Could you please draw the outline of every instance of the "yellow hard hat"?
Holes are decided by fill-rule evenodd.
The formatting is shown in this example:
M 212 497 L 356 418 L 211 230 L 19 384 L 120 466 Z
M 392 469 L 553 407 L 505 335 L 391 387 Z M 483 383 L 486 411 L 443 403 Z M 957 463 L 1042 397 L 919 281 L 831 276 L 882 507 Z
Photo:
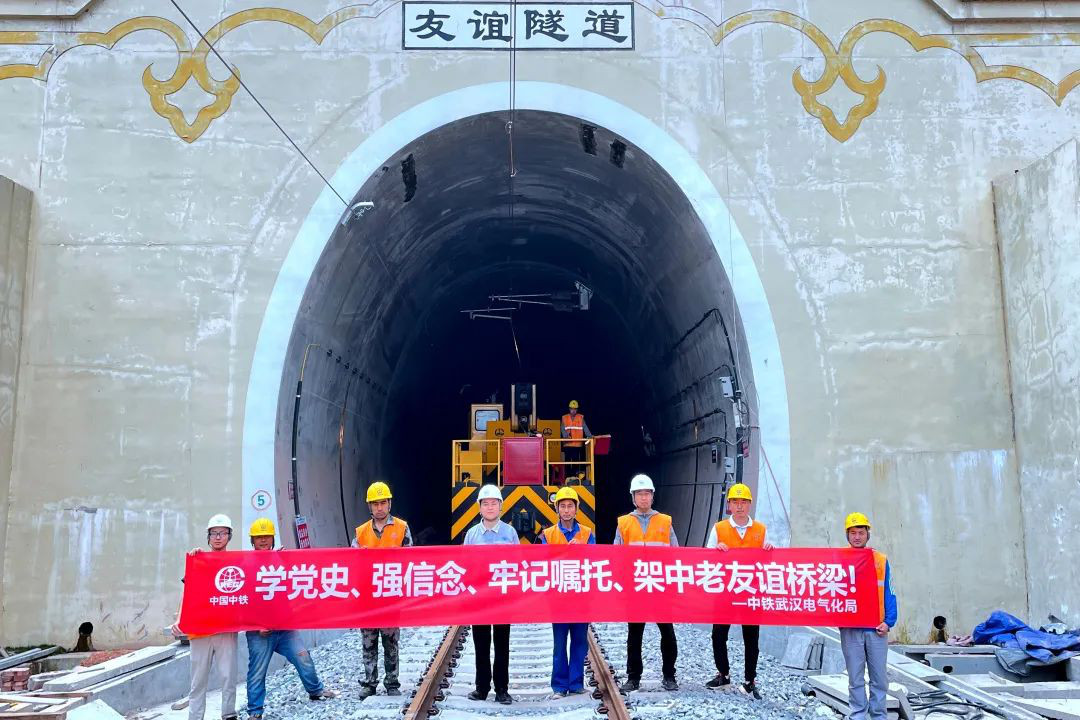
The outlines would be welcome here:
M 275 528 L 274 524 L 270 519 L 264 518 L 258 518 L 251 524 L 249 532 L 249 537 L 270 536 L 275 536 Z
M 727 500 L 738 499 L 752 501 L 753 499 L 751 491 L 749 487 L 742 483 L 737 483 L 730 488 L 727 495 Z
M 366 502 L 370 503 L 375 501 L 388 500 L 392 499 L 392 495 L 389 486 L 383 482 L 374 482 L 368 487 L 366 495 Z
M 869 530 L 871 526 L 869 519 L 865 514 L 858 512 L 853 512 L 846 517 L 845 526 L 845 532 L 854 527 L 864 526 Z
M 579 497 L 575 490 L 570 487 L 563 487 L 555 494 L 554 503 L 556 506 L 563 500 L 573 500 L 576 504 L 579 503 Z
M 579 408 L 579 404 L 577 400 L 571 400 L 569 403 L 569 408 L 572 409 L 577 409 Z

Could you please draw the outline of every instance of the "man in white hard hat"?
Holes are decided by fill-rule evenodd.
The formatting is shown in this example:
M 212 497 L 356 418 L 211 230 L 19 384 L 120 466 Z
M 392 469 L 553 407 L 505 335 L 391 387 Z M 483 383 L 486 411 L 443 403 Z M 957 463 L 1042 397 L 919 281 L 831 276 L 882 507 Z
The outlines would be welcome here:
M 655 488 L 650 476 L 639 474 L 631 478 L 630 491 L 634 505 L 634 511 L 619 518 L 614 544 L 665 546 L 678 547 L 678 540 L 672 525 L 672 517 L 652 510 Z M 624 693 L 640 689 L 640 680 L 643 668 L 642 645 L 645 623 L 629 623 L 627 643 L 627 680 L 619 687 Z M 678 690 L 675 667 L 678 652 L 676 635 L 672 623 L 657 623 L 661 638 L 661 650 L 663 675 L 662 688 L 671 691 Z
M 237 649 L 237 633 L 231 632 L 208 635 L 188 635 L 190 643 L 190 661 L 189 720 L 204 720 L 206 696 L 211 667 L 216 662 L 217 668 L 223 679 L 221 712 L 223 720 L 236 719 Z M 211 552 L 225 552 L 232 536 L 233 528 L 231 519 L 225 514 L 217 514 L 211 517 L 207 525 L 207 542 Z M 172 629 L 176 636 L 183 634 L 179 628 L 180 610 Z M 202 548 L 193 548 L 188 554 L 200 553 Z
M 475 690 L 467 694 L 470 700 L 485 701 L 493 684 L 495 692 L 495 701 L 508 706 L 513 700 L 509 693 L 509 651 L 510 625 L 472 625 L 472 632 L 476 659 Z M 498 486 L 485 485 L 480 488 L 477 501 L 480 509 L 481 521 L 466 531 L 463 545 L 507 544 L 514 545 L 519 543 L 518 534 L 511 526 L 500 519 L 502 508 L 502 495 Z M 494 641 L 494 664 L 490 659 L 492 641 Z
M 897 601 L 891 589 L 891 568 L 886 555 L 874 549 L 873 553 L 878 591 L 879 624 L 870 628 L 840 628 L 841 647 L 849 680 L 849 717 L 853 720 L 866 720 L 868 713 L 871 720 L 886 720 L 886 706 L 888 687 L 887 662 L 889 632 L 898 620 Z M 869 547 L 871 526 L 867 515 L 853 511 L 845 520 L 846 538 L 851 548 L 860 549 Z M 865 676 L 868 671 L 870 682 L 869 702 L 865 689 Z

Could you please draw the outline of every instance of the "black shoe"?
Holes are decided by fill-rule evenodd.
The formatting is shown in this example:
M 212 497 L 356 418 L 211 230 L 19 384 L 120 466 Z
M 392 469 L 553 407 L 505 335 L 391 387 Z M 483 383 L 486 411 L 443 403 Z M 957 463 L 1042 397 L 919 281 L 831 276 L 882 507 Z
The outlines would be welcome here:
M 666 691 L 675 691 L 679 689 L 677 681 L 673 678 L 664 678 L 661 684 L 662 689 Z
M 619 690 L 624 693 L 640 690 L 640 681 L 637 679 L 629 678 L 619 686 Z
M 386 688 L 386 696 L 401 696 L 402 694 L 400 688 L 395 686 L 396 687 L 392 687 Z
M 731 684 L 730 676 L 718 673 L 714 678 L 705 683 L 705 687 L 709 689 L 721 689 L 729 687 Z
M 513 699 L 508 692 L 502 691 L 504 692 L 496 692 L 495 698 L 495 702 L 500 703 L 498 704 L 509 705 L 513 703 Z
M 744 693 L 753 697 L 759 700 L 761 699 L 761 695 L 754 681 L 749 681 L 742 684 L 741 688 Z
M 585 694 L 587 691 L 583 688 L 580 688 L 576 689 L 570 690 L 568 694 L 575 695 Z
M 365 699 L 376 694 L 376 688 L 369 685 L 361 684 L 358 695 L 361 699 Z
M 476 701 L 485 701 L 487 698 L 487 693 L 481 693 L 475 690 L 467 694 L 468 699 Z

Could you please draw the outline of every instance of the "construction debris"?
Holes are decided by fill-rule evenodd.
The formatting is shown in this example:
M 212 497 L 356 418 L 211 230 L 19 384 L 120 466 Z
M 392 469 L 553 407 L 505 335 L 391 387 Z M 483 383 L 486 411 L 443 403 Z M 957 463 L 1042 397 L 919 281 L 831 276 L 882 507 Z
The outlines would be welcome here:
M 26 666 L 0 671 L 0 692 L 22 691 L 27 689 L 30 673 L 30 667 Z
M 89 668 L 83 668 L 45 683 L 43 689 L 47 691 L 70 691 L 82 689 L 170 658 L 177 653 L 178 643 L 167 646 L 153 646 L 129 653 Z

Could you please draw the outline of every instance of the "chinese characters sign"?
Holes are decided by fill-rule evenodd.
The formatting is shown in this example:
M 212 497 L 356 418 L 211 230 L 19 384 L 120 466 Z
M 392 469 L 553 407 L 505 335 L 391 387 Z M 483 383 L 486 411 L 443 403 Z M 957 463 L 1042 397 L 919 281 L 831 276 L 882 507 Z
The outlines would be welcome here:
M 634 50 L 634 6 L 632 2 L 602 3 L 553 3 L 415 2 L 407 0 L 403 4 L 403 50 L 453 49 L 508 50 L 512 47 L 521 50 Z
M 876 578 L 870 550 L 830 549 L 737 550 L 727 552 L 690 548 L 591 545 L 506 545 L 502 546 L 441 546 L 383 549 L 318 549 L 283 551 L 204 552 L 188 557 L 181 627 L 187 633 L 204 634 L 252 629 L 300 629 L 540 622 L 671 622 L 872 627 L 880 622 Z

